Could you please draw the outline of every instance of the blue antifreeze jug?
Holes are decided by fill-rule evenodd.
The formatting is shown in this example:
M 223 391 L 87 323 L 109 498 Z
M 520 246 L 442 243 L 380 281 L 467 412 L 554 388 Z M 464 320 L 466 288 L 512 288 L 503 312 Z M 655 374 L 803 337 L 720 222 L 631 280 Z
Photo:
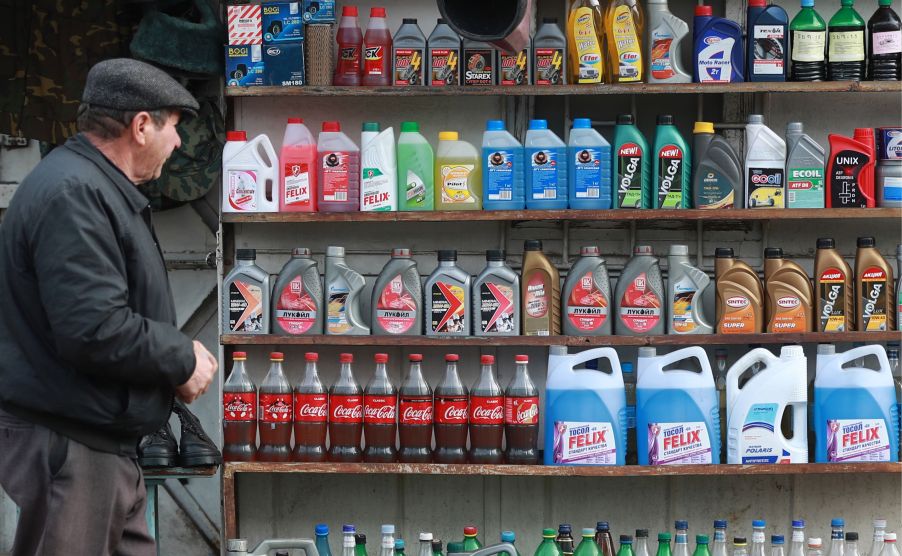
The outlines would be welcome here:
M 591 126 L 591 120 L 587 118 L 576 118 L 573 123 L 568 143 L 569 173 L 569 205 L 570 209 L 593 210 L 611 209 L 612 201 L 612 160 L 610 143 Z
M 546 120 L 530 120 L 525 143 L 526 165 L 526 209 L 550 210 L 557 209 L 566 209 L 568 205 L 567 191 L 568 181 L 567 146 L 553 131 L 549 130 Z
M 741 26 L 737 23 L 720 17 L 710 17 L 705 15 L 696 17 L 696 23 L 700 18 L 704 25 L 697 30 L 693 52 L 693 71 L 694 81 L 698 83 L 720 83 L 743 82 L 745 73 L 744 68 L 745 52 L 743 46 L 743 39 Z M 701 10 L 705 6 L 696 6 L 696 14 Z
M 521 210 L 525 208 L 524 178 L 524 148 L 517 139 L 505 129 L 503 120 L 488 120 L 483 138 L 482 151 L 483 200 L 483 209 L 488 210 Z

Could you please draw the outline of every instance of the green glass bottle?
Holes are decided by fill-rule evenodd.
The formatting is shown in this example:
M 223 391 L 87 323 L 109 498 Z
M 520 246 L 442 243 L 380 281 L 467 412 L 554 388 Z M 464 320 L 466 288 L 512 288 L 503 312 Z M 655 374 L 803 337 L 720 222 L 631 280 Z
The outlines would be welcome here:
M 564 556 L 560 548 L 555 541 L 556 535 L 556 531 L 551 528 L 543 529 L 542 540 L 540 544 L 535 551 L 534 556 Z
M 464 528 L 464 535 L 463 546 L 465 552 L 473 552 L 481 548 L 482 546 L 481 542 L 477 539 L 478 529 L 474 526 L 468 526 Z
M 434 539 L 432 542 L 432 552 L 433 556 L 443 556 L 443 544 L 441 540 Z
M 866 63 L 865 32 L 865 22 L 854 8 L 854 0 L 841 0 L 841 7 L 829 21 L 828 54 L 827 70 L 828 80 L 834 81 L 843 80 L 861 80 L 865 79 Z
M 696 548 L 692 556 L 711 556 L 709 549 L 709 537 L 706 535 L 696 535 Z
M 405 541 L 402 539 L 395 539 L 395 556 L 405 556 Z
M 601 552 L 595 541 L 595 529 L 589 528 L 584 528 L 582 531 L 582 540 L 576 548 L 574 552 L 574 556 L 601 556 Z
M 366 535 L 358 532 L 355 536 L 355 556 L 367 556 L 366 543 Z
M 816 10 L 814 0 L 801 0 L 801 9 L 792 20 L 790 24 L 791 64 L 790 73 L 792 81 L 822 81 L 826 79 L 826 64 L 825 60 L 827 36 L 827 24 Z
M 670 544 L 671 540 L 671 536 L 670 533 L 658 533 L 658 540 L 659 544 L 656 556 L 671 556 L 671 548 Z

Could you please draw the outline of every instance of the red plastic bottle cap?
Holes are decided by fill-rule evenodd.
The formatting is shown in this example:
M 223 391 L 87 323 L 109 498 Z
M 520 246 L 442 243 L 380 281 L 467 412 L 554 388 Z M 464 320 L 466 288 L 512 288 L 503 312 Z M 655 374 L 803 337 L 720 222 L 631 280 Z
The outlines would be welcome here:
M 342 11 L 342 16 L 357 17 L 358 15 L 358 8 L 355 6 L 343 6 Z
M 748 7 L 766 7 L 766 0 L 748 0 Z
M 423 359 L 423 355 L 421 354 L 410 354 L 408 359 L 412 362 L 421 362 Z
M 317 362 L 319 358 L 318 353 L 314 352 L 309 352 L 305 353 L 305 360 L 309 362 Z
M 479 533 L 477 527 L 473 526 L 466 526 L 464 529 L 464 535 L 467 536 L 475 536 Z M 483 356 L 483 358 L 486 357 L 493 357 L 491 356 Z
M 384 7 L 372 7 L 370 13 L 370 18 L 374 17 L 385 18 L 386 16 L 386 11 Z
M 853 136 L 858 137 L 873 137 L 874 133 L 872 128 L 855 128 Z
M 281 352 L 271 352 L 270 357 L 271 361 L 283 361 L 284 359 L 284 354 Z
M 448 362 L 455 362 L 459 361 L 459 355 L 457 354 L 446 354 L 445 359 Z
M 376 363 L 387 363 L 389 358 L 388 354 L 384 353 L 379 353 L 375 354 L 374 359 Z
M 491 355 L 482 355 L 480 360 L 482 365 L 489 365 L 494 364 L 495 360 L 495 357 Z
M 696 5 L 694 11 L 694 15 L 698 17 L 713 16 L 713 7 L 708 5 Z
M 352 363 L 353 361 L 353 354 L 347 353 L 343 353 L 341 354 L 340 355 L 340 363 Z
M 235 131 L 227 131 L 226 140 L 229 141 L 247 141 L 247 135 L 246 131 L 237 130 Z
M 234 352 L 233 355 L 233 360 L 237 359 L 242 360 L 246 359 L 246 352 Z
M 290 124 L 303 124 L 304 120 L 301 118 L 288 118 L 287 123 Z
M 514 360 L 518 363 L 528 363 L 529 359 L 527 355 L 516 355 Z
M 323 132 L 340 132 L 341 130 L 340 123 L 337 121 L 326 121 L 322 123 L 322 128 L 321 128 Z

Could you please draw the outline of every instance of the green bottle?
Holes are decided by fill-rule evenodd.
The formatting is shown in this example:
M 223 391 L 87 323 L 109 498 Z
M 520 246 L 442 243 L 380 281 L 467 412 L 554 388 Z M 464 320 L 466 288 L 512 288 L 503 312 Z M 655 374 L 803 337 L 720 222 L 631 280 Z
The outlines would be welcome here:
M 482 546 L 481 542 L 477 539 L 478 529 L 474 526 L 468 526 L 464 528 L 464 534 L 463 547 L 465 552 L 473 552 L 481 548 Z
M 620 535 L 620 546 L 616 556 L 635 556 L 635 553 L 633 549 L 633 537 L 629 535 Z
M 448 543 L 447 547 L 447 551 L 448 555 L 455 554 L 460 554 L 465 552 L 464 546 L 464 542 L 452 542 L 454 541 Z
M 677 209 L 691 207 L 691 155 L 689 146 L 674 124 L 673 115 L 658 115 L 653 154 L 654 158 L 653 177 L 650 182 L 646 197 L 651 200 L 652 208 Z
M 614 180 L 612 198 L 614 208 L 651 208 L 651 200 L 647 193 L 651 176 L 651 155 L 649 151 L 647 142 L 641 132 L 637 127 L 631 114 L 618 115 L 612 148 Z
M 826 23 L 816 10 L 814 0 L 801 0 L 801 9 L 790 23 L 791 66 L 790 75 L 792 81 L 822 81 L 826 79 L 826 66 L 825 59 L 827 36 L 827 27 Z
M 503 531 L 501 534 L 500 539 L 502 543 L 509 543 L 515 545 L 515 539 L 516 541 L 515 533 L 512 531 Z M 519 550 L 515 548 L 517 556 L 520 556 Z
M 697 545 L 695 550 L 692 556 L 711 556 L 709 549 L 709 537 L 706 535 L 696 535 L 696 541 Z
M 367 556 L 366 545 L 366 535 L 358 532 L 355 536 L 355 556 Z
M 582 531 L 582 539 L 581 541 L 575 550 L 574 556 L 601 556 L 601 552 L 595 541 L 595 530 L 591 528 L 584 528 Z
M 433 556 L 443 556 L 443 544 L 441 540 L 434 539 L 432 542 L 432 552 Z
M 405 541 L 402 539 L 395 539 L 395 556 L 405 556 Z
M 670 533 L 658 533 L 658 540 L 659 544 L 656 556 L 671 556 L 671 546 L 670 548 L 671 537 Z
M 543 529 L 542 540 L 540 544 L 535 551 L 534 556 L 563 556 L 563 553 L 555 541 L 556 535 L 556 531 L 551 528 Z
M 854 0 L 841 0 L 841 7 L 829 21 L 828 29 L 829 33 L 828 42 L 828 61 L 827 68 L 828 80 L 834 81 L 843 80 L 861 80 L 865 79 L 866 63 L 865 32 L 865 20 L 854 10 Z
M 402 122 L 397 147 L 397 155 L 398 205 L 400 211 L 430 211 L 434 209 L 434 152 L 429 142 L 419 131 L 419 126 L 417 122 Z

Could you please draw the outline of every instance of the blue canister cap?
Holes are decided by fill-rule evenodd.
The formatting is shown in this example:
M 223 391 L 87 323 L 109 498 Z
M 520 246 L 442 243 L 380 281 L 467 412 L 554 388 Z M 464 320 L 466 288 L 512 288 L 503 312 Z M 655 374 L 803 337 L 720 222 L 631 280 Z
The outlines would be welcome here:
M 688 530 L 688 521 L 686 520 L 676 520 L 675 523 L 675 529 L 678 530 Z
M 356 529 L 355 525 L 349 524 L 344 524 L 342 527 L 342 532 L 345 533 L 355 533 Z
M 785 540 L 783 535 L 772 535 L 771 538 L 771 543 L 775 545 L 781 545 L 785 544 Z
M 505 131 L 505 122 L 502 120 L 488 120 L 486 126 L 486 131 Z
M 394 535 L 395 531 L 395 526 L 392 524 L 383 524 L 381 527 L 381 533 L 384 535 Z
M 599 531 L 605 531 L 610 529 L 609 524 L 607 521 L 598 521 L 596 526 L 596 530 Z
M 590 118 L 577 118 L 573 120 L 573 129 L 589 129 L 592 127 Z
M 572 532 L 572 528 L 570 524 L 560 524 L 559 528 L 559 532 L 562 533 L 570 533 Z
M 321 536 L 328 535 L 329 531 L 329 529 L 328 525 L 324 524 L 317 524 L 315 527 L 315 534 Z
M 727 520 L 715 520 L 714 523 L 714 528 L 717 529 L 725 529 L 727 528 L 728 524 Z
M 633 373 L 634 371 L 633 363 L 631 362 L 621 362 L 621 369 L 623 373 Z
M 815 4 L 814 0 L 801 0 L 801 7 L 806 8 L 810 7 L 814 7 Z
M 752 524 L 753 528 L 762 528 L 766 527 L 766 521 L 764 520 L 753 520 Z
M 533 119 L 535 120 L 530 120 L 529 125 L 529 130 L 544 130 L 548 129 L 547 120 L 541 119 Z
M 403 550 L 405 547 L 405 543 L 403 539 L 396 539 L 395 542 L 395 550 Z
M 804 520 L 793 520 L 792 523 L 792 528 L 804 528 L 806 524 Z
M 831 527 L 844 527 L 844 519 L 840 518 L 835 518 L 831 520 Z
M 515 533 L 512 531 L 503 531 L 501 534 L 501 542 L 504 542 L 511 543 L 515 542 Z

